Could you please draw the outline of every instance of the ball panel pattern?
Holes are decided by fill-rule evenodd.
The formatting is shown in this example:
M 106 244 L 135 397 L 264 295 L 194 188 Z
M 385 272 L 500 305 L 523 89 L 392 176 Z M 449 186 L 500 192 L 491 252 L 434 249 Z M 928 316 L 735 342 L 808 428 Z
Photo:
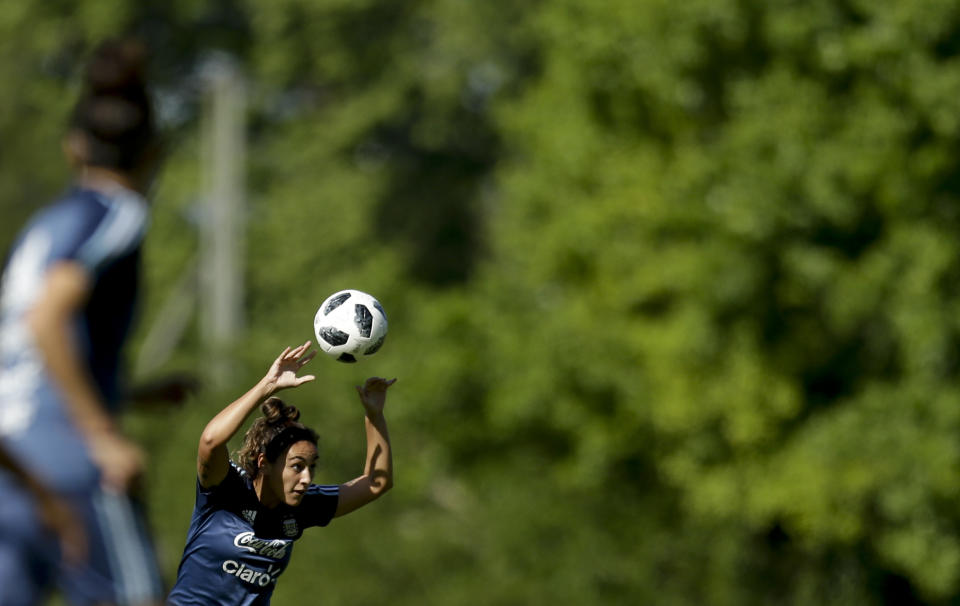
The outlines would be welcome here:
M 380 349 L 383 344 L 385 340 L 385 335 L 383 335 L 371 346 L 364 352 L 364 355 L 371 355 L 375 353 Z
M 346 291 L 331 296 L 323 306 L 323 315 L 328 315 L 335 309 L 341 305 L 352 296 L 352 292 Z
M 324 326 L 319 329 L 317 334 L 320 338 L 331 346 L 339 346 L 345 344 L 349 339 L 349 335 L 331 326 Z
M 355 306 L 355 317 L 354 321 L 357 326 L 360 335 L 364 338 L 369 338 L 371 333 L 373 318 L 372 314 L 368 308 L 363 304 L 357 303 Z

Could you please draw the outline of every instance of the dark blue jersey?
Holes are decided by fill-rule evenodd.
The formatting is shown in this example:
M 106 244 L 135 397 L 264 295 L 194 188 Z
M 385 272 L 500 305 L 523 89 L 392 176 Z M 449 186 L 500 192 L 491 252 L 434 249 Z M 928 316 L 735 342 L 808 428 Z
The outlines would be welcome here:
M 120 400 L 121 352 L 133 319 L 138 289 L 141 245 L 148 221 L 148 205 L 142 196 L 119 186 L 108 192 L 76 188 L 34 216 L 16 240 L 8 256 L 0 286 L 0 435 L 13 451 L 33 469 L 55 484 L 84 485 L 96 474 L 84 453 L 85 449 L 67 411 L 59 387 L 49 375 L 26 322 L 26 315 L 41 295 L 49 268 L 62 261 L 80 264 L 89 274 L 91 287 L 89 298 L 73 319 L 73 338 L 88 372 L 108 407 L 115 413 Z
M 326 526 L 336 513 L 340 487 L 311 484 L 299 506 L 292 507 L 282 504 L 272 509 L 261 506 L 248 475 L 231 463 L 227 476 L 220 484 L 205 490 L 197 483 L 196 502 L 176 583 L 168 599 L 169 603 L 177 606 L 217 604 L 227 606 L 267 605 L 280 575 L 290 560 L 294 543 L 308 526 Z

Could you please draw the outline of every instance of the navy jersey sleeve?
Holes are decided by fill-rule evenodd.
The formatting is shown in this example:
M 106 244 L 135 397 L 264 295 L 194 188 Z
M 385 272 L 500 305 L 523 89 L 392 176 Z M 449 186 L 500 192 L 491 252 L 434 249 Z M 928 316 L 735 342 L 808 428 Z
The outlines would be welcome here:
M 229 504 L 233 503 L 244 494 L 246 486 L 240 471 L 232 461 L 228 467 L 227 476 L 217 485 L 205 488 L 200 484 L 199 477 L 196 481 L 196 501 L 198 508 L 205 508 L 216 507 L 222 504 Z
M 114 260 L 128 254 L 140 244 L 145 233 L 148 216 L 146 201 L 133 192 L 121 191 L 108 195 L 88 190 L 74 190 L 70 195 L 41 214 L 30 227 L 25 237 L 38 242 L 44 242 L 48 249 L 46 256 L 48 264 L 60 260 L 71 260 L 80 263 L 92 274 L 97 274 Z
M 73 235 L 76 240 L 69 244 L 63 243 L 70 248 L 64 249 L 64 256 L 74 259 L 83 265 L 92 273 L 99 273 L 100 269 L 114 260 L 127 254 L 139 245 L 145 232 L 148 215 L 145 201 L 131 192 L 122 192 L 109 196 L 97 196 L 96 202 L 91 201 L 78 205 L 80 208 L 76 213 L 82 229 L 78 229 Z
M 327 526 L 335 515 L 339 499 L 339 485 L 323 485 L 311 484 L 300 506 L 298 516 L 305 527 L 316 526 Z

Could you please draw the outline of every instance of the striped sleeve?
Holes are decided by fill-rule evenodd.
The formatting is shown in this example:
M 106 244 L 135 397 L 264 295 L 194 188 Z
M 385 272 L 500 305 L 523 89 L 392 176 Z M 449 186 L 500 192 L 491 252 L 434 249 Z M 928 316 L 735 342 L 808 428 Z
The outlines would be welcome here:
M 328 525 L 335 515 L 339 499 L 339 485 L 323 485 L 311 484 L 308 489 L 300 508 L 301 513 L 300 517 L 304 527 Z
M 145 204 L 137 200 L 121 196 L 116 196 L 111 198 L 106 198 L 106 209 L 89 234 L 80 244 L 75 253 L 75 259 L 81 263 L 94 273 L 112 261 L 128 253 L 139 245 L 144 235 L 148 216 Z

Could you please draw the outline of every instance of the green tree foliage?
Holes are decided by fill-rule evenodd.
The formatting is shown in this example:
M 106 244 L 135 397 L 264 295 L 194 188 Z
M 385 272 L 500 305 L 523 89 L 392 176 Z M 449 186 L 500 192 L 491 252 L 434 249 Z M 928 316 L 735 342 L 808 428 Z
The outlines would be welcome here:
M 498 305 L 511 320 L 489 406 L 502 431 L 546 423 L 569 448 L 567 461 L 586 483 L 636 480 L 620 471 L 636 458 L 653 466 L 662 482 L 677 491 L 686 516 L 719 522 L 774 544 L 784 542 L 822 572 L 814 576 L 784 574 L 775 587 L 762 580 L 748 594 L 799 600 L 830 588 L 828 570 L 837 560 L 862 560 L 866 575 L 910 587 L 906 593 L 936 602 L 957 592 L 956 516 L 951 511 L 957 488 L 956 296 L 955 189 L 955 100 L 936 91 L 957 78 L 957 12 L 945 6 L 876 4 L 696 2 L 683 4 L 610 2 L 592 9 L 581 3 L 554 3 L 536 16 L 544 74 L 519 103 L 507 103 L 500 114 L 512 161 L 501 164 L 500 205 L 492 217 L 498 244 L 487 278 L 503 294 Z M 524 313 L 505 313 L 517 299 L 526 302 Z M 763 568 L 780 568 L 772 553 Z M 875 601 L 905 599 L 880 593 Z
M 308 339 L 314 307 L 331 291 L 349 287 L 371 291 L 387 306 L 392 328 L 384 349 L 362 367 L 315 360 L 317 381 L 291 396 L 322 434 L 320 482 L 343 480 L 359 472 L 362 432 L 351 386 L 368 374 L 399 376 L 389 407 L 398 471 L 398 486 L 386 499 L 303 539 L 275 595 L 280 605 L 323 593 L 325 603 L 456 604 L 950 604 L 960 599 L 960 517 L 955 512 L 960 435 L 958 264 L 960 84 L 960 10 L 952 2 L 691 0 L 508 2 L 307 0 L 146 3 L 90 0 L 80 9 L 60 3 L 0 7 L 0 74 L 16 94 L 0 107 L 0 127 L 18 151 L 0 150 L 0 209 L 18 219 L 59 186 L 65 170 L 50 159 L 71 99 L 80 51 L 107 32 L 131 28 L 154 42 L 166 124 L 174 134 L 149 240 L 147 327 L 197 251 L 199 77 L 211 50 L 227 51 L 245 66 L 251 93 L 245 332 L 234 355 L 237 389 L 208 390 L 183 410 L 134 414 L 128 422 L 154 455 L 155 519 L 164 563 L 173 576 L 192 506 L 193 447 L 205 419 L 244 388 L 283 345 Z M 204 341 L 192 329 L 169 365 L 204 364 Z M 13 220 L 0 227 L 4 246 L 14 232 Z

